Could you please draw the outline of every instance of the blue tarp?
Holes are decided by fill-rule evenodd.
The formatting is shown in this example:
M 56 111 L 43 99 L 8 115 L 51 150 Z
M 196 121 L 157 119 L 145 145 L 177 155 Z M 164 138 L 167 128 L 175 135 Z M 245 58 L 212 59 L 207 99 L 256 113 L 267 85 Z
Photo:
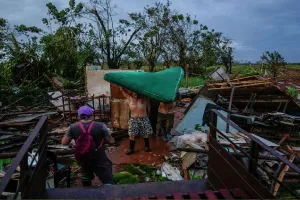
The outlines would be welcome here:
M 188 112 L 180 123 L 177 127 L 176 130 L 179 134 L 183 134 L 188 131 L 194 131 L 197 124 L 201 126 L 201 130 L 205 132 L 206 131 L 210 128 L 206 125 L 202 127 L 203 117 L 203 116 L 206 106 L 208 103 L 216 105 L 213 101 L 205 97 L 200 95 L 190 108 Z M 221 131 L 226 131 L 226 123 L 218 117 L 217 122 L 217 128 Z M 239 132 L 231 127 L 230 128 L 230 132 L 235 133 Z M 227 117 L 228 113 L 224 111 L 220 111 L 220 113 Z

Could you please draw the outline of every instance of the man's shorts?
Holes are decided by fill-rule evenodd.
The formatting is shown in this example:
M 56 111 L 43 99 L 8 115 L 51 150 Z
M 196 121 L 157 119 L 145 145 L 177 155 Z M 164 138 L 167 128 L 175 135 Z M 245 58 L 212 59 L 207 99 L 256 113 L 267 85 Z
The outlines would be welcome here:
M 165 128 L 169 131 L 173 128 L 174 120 L 174 113 L 165 114 L 161 113 L 158 113 L 158 120 L 159 128 Z
M 145 137 L 152 134 L 153 132 L 152 127 L 150 123 L 150 121 L 148 117 L 143 117 L 141 118 L 130 118 L 129 121 L 129 128 L 128 132 L 129 136 L 135 136 L 139 135 Z

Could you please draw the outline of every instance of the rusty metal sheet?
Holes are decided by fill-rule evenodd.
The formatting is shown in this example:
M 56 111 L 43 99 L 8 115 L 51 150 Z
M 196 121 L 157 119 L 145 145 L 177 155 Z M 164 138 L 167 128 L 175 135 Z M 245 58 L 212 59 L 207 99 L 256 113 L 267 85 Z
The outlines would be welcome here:
M 128 130 L 129 111 L 129 106 L 127 100 L 119 99 L 111 99 L 111 117 L 113 128 Z
M 119 100 L 111 99 L 111 116 L 112 124 L 113 128 L 120 128 L 120 113 L 119 104 Z
M 120 89 L 120 87 L 114 84 L 110 84 L 111 96 L 111 113 L 113 128 L 116 128 L 124 130 L 128 130 L 129 112 L 129 107 L 128 102 L 123 94 Z
M 128 130 L 129 113 L 129 105 L 127 100 L 121 100 L 119 103 L 120 114 L 119 118 L 120 124 L 120 128 L 124 130 Z
M 123 94 L 120 88 L 121 87 L 115 84 L 111 83 L 110 84 L 110 88 L 111 98 L 122 99 L 126 99 L 126 98 Z

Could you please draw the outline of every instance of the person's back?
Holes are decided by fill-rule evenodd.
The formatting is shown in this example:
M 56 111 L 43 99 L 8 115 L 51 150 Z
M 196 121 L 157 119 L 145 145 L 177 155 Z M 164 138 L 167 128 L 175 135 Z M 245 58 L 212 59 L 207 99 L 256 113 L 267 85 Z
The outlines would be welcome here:
M 98 163 L 103 164 L 109 161 L 107 161 L 107 157 L 105 153 L 105 147 L 103 144 L 104 141 L 106 136 L 109 136 L 109 131 L 105 124 L 101 122 L 94 122 L 92 128 L 91 126 L 90 134 L 96 147 L 97 147 L 97 160 L 94 160 Z M 83 132 L 79 124 L 80 123 L 82 123 L 84 129 L 88 131 L 89 126 L 91 125 L 92 121 L 81 121 L 83 122 L 79 122 L 71 124 L 66 134 L 68 136 L 72 138 L 76 141 L 80 136 Z
M 114 143 L 114 140 L 111 136 L 109 131 L 107 127 L 104 123 L 100 122 L 93 122 L 90 118 L 94 110 L 87 106 L 83 106 L 79 108 L 78 113 L 81 119 L 80 122 L 75 123 L 70 125 L 65 135 L 62 140 L 62 144 L 66 145 L 70 143 L 73 138 L 76 142 L 75 151 L 75 159 L 76 155 L 80 158 L 77 154 L 83 153 L 89 156 L 85 157 L 88 160 L 82 161 L 80 159 L 76 160 L 81 167 L 82 177 L 82 182 L 83 186 L 90 186 L 95 173 L 104 184 L 112 184 L 112 164 L 105 152 L 104 141 L 111 143 Z M 90 144 L 82 144 L 82 142 L 91 142 L 92 139 L 94 149 L 91 152 L 87 149 L 91 148 Z M 78 150 L 79 146 L 84 148 Z M 86 133 L 87 135 L 81 135 Z M 86 138 L 82 139 L 85 136 Z

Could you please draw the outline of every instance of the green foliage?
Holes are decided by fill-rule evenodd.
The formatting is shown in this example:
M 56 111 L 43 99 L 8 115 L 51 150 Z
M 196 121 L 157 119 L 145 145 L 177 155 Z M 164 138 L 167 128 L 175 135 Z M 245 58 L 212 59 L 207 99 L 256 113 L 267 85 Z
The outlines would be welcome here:
M 280 54 L 276 51 L 272 52 L 266 51 L 261 57 L 261 62 L 267 70 L 271 73 L 273 78 L 276 79 L 280 74 L 282 72 L 285 70 L 286 70 L 286 63 L 282 55 Z
M 163 3 L 158 2 L 145 8 L 142 12 L 128 13 L 128 19 L 115 20 L 115 7 L 110 0 L 93 0 L 87 5 L 75 0 L 69 0 L 69 4 L 64 8 L 60 8 L 51 2 L 45 3 L 48 11 L 46 16 L 41 19 L 46 28 L 42 28 L 23 24 L 11 27 L 6 19 L 0 18 L 0 80 L 3 98 L 3 102 L 11 102 L 20 94 L 27 93 L 27 87 L 46 94 L 42 89 L 50 85 L 49 81 L 40 79 L 44 74 L 59 76 L 65 79 L 64 86 L 75 89 L 79 83 L 84 83 L 84 67 L 88 63 L 106 66 L 110 68 L 118 68 L 122 65 L 127 65 L 127 68 L 133 67 L 139 69 L 146 65 L 148 71 L 155 71 L 161 69 L 158 65 L 163 62 L 162 66 L 169 67 L 173 65 L 184 66 L 189 63 L 189 72 L 199 74 L 206 74 L 208 66 L 214 65 L 222 60 L 228 59 L 231 54 L 230 40 L 224 38 L 221 33 L 209 30 L 207 26 L 200 24 L 197 19 L 172 9 L 170 1 Z M 189 86 L 201 86 L 207 80 L 194 77 L 190 77 Z M 18 87 L 22 91 L 18 94 L 14 94 L 12 87 Z
M 205 85 L 205 84 L 208 80 L 208 79 L 201 77 L 189 77 L 188 82 L 188 86 L 189 88 L 198 87 Z M 185 88 L 186 86 L 186 80 L 184 79 L 183 78 L 180 84 L 180 88 L 181 87 Z
M 200 124 L 196 124 L 195 126 L 195 130 L 200 131 L 201 131 L 201 125 Z
M 129 165 L 128 164 L 125 168 L 126 171 L 132 174 L 142 176 L 140 175 L 145 175 L 146 173 L 146 172 L 142 170 L 139 166 Z
M 5 159 L 0 159 L 0 170 L 3 170 L 5 166 L 11 164 L 12 162 L 12 158 L 9 158 Z
M 127 172 L 133 175 L 138 178 L 140 182 L 150 181 L 153 182 L 157 182 L 168 181 L 168 179 L 159 175 L 157 175 L 156 171 L 158 170 L 154 168 L 150 168 L 148 165 L 140 164 L 131 165 L 133 164 L 125 166 L 126 173 Z
M 299 93 L 297 89 L 293 87 L 288 87 L 288 90 L 287 90 L 290 95 L 295 98 L 299 97 L 298 96 L 298 92 Z
M 256 75 L 262 75 L 263 72 L 262 69 L 256 68 L 251 66 L 251 65 L 249 66 L 245 66 L 239 74 L 238 77 L 242 77 Z
M 200 176 L 195 176 L 190 172 L 192 171 L 187 172 L 189 173 L 190 180 L 199 180 L 204 178 Z
M 139 183 L 139 179 L 135 176 L 128 172 L 125 172 L 121 173 L 115 173 L 113 176 L 113 183 L 116 184 L 134 184 Z

